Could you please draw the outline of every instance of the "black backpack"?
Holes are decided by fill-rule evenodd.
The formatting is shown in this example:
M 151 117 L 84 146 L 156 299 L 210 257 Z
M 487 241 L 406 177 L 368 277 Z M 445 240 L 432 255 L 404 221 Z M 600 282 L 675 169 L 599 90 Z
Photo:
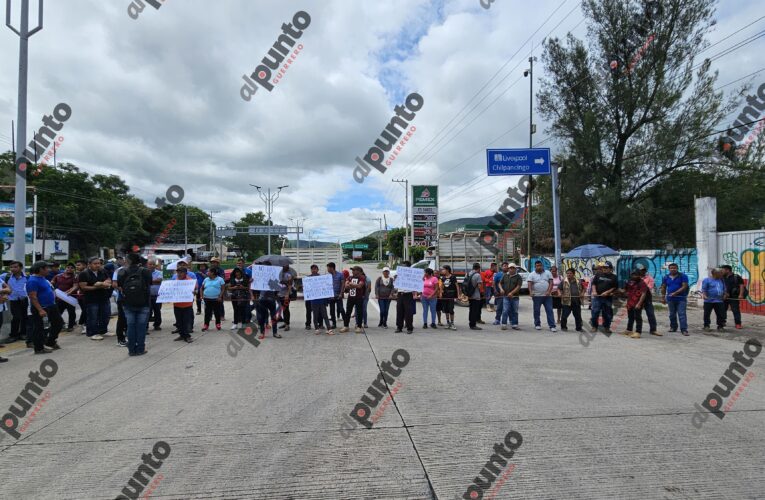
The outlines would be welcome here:
M 138 267 L 136 270 L 126 270 L 122 288 L 122 293 L 125 305 L 136 307 L 140 307 L 148 305 L 148 288 L 143 277 L 143 268 Z
M 472 281 L 472 276 L 476 274 L 473 272 L 467 274 L 462 283 L 463 293 L 470 299 L 475 291 L 475 287 Z

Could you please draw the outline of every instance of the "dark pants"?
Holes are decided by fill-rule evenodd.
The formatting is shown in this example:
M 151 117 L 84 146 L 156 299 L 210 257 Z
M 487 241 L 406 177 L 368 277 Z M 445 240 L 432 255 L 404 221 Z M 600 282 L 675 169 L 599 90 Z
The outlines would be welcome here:
M 342 298 L 334 298 L 329 300 L 329 310 L 331 323 L 333 328 L 336 328 L 337 324 L 337 319 L 338 317 L 341 321 L 345 315 L 345 312 L 342 300 Z
M 157 303 L 158 296 L 154 296 L 152 295 L 150 299 L 150 309 L 149 318 L 147 323 L 153 321 L 153 326 L 158 329 L 161 326 L 162 318 L 161 312 L 162 308 L 162 303 Z
M 282 317 L 284 321 L 285 326 L 289 326 L 290 322 L 291 315 L 289 307 L 289 300 L 286 298 L 281 297 L 279 300 L 282 301 L 283 306 L 282 311 Z
M 110 303 L 109 299 L 102 299 L 98 301 L 86 304 L 87 311 L 87 334 L 90 338 L 95 335 L 101 335 L 107 332 L 110 315 Z M 124 314 L 120 316 L 124 319 Z M 123 340 L 124 338 L 124 329 L 123 331 Z
M 407 331 L 413 331 L 414 304 L 413 295 L 410 293 L 405 293 L 403 294 L 399 294 L 396 306 L 396 325 L 398 330 L 403 330 L 405 324 Z
M 480 320 L 481 314 L 482 303 L 482 299 L 469 299 L 469 327 L 476 327 L 477 322 Z
M 349 298 L 346 304 L 346 309 L 344 319 L 343 317 L 345 327 L 349 326 L 351 314 L 355 309 L 355 322 L 357 328 L 361 328 L 363 324 L 363 299 L 355 299 L 353 300 Z
M 704 327 L 709 327 L 711 323 L 711 312 L 714 310 L 716 318 L 716 322 L 718 329 L 725 327 L 725 319 L 726 313 L 725 304 L 722 302 L 715 303 L 705 302 L 703 306 L 703 317 Z
M 635 332 L 642 333 L 642 309 L 638 309 L 633 307 L 627 309 L 628 316 L 627 331 L 633 331 L 633 323 L 635 328 Z
M 76 308 L 72 305 L 65 302 L 61 300 L 57 300 L 57 308 L 63 320 L 63 313 L 65 310 L 68 314 L 68 328 L 71 329 L 74 327 L 76 320 Z
M 174 307 L 174 314 L 179 335 L 183 338 L 187 338 L 190 337 L 194 316 L 193 311 L 193 307 Z
M 220 302 L 216 299 L 210 299 L 204 298 L 205 305 L 204 320 L 204 325 L 209 325 L 211 319 L 214 314 L 216 325 L 221 323 L 221 310 L 220 306 L 223 302 Z
M 116 331 L 117 337 L 120 342 L 126 341 L 127 321 L 124 310 L 124 306 L 123 301 L 119 300 L 117 301 L 118 309 L 118 318 L 116 326 Z
M 657 332 L 657 323 L 652 299 L 649 295 L 644 302 L 643 306 L 643 310 L 646 312 L 647 320 L 649 324 L 649 328 L 650 332 Z
M 54 304 L 44 308 L 49 319 L 49 330 L 46 335 L 44 328 L 43 320 L 40 316 L 36 308 L 32 308 L 32 318 L 33 328 L 32 339 L 35 351 L 42 351 L 44 346 L 51 347 L 55 345 L 59 334 L 63 326 L 63 321 L 56 305 Z
M 311 305 L 311 301 L 305 301 L 305 315 L 306 313 L 305 326 L 307 328 L 311 328 L 312 309 Z
M 236 299 L 232 300 L 232 304 L 234 313 L 234 317 L 233 321 L 237 324 L 244 324 L 247 320 L 247 315 L 250 311 L 250 307 L 249 300 L 244 298 L 242 299 Z
M 11 324 L 10 337 L 16 339 L 26 337 L 27 329 L 27 310 L 29 303 L 27 298 L 26 298 L 9 301 L 12 318 Z
M 591 321 L 592 328 L 597 328 L 599 315 L 602 313 L 603 319 L 603 327 L 606 329 L 610 329 L 611 323 L 613 316 L 613 298 L 609 296 L 607 297 L 592 297 L 591 312 L 592 310 Z
M 322 323 L 324 323 L 327 330 L 331 330 L 331 326 L 327 311 L 327 305 L 325 301 L 312 301 L 311 306 L 314 324 L 314 328 L 319 329 L 323 326 Z
M 562 305 L 561 328 L 567 328 L 567 319 L 572 312 L 575 322 L 575 326 L 577 330 L 582 330 L 583 322 L 581 312 L 581 304 L 579 300 L 571 299 L 571 305 Z
M 378 299 L 378 301 L 380 312 L 380 321 L 379 326 L 387 326 L 387 321 L 390 307 L 391 299 Z
M 83 300 L 79 299 L 78 298 L 79 305 L 81 309 L 81 311 L 80 316 L 78 321 L 78 325 L 82 326 L 87 324 L 87 307 Z
M 224 321 L 225 319 L 225 312 L 224 301 L 221 300 L 218 304 L 219 313 L 220 321 Z
M 201 307 L 203 300 L 202 294 L 202 290 L 201 289 L 197 291 L 196 296 L 196 300 L 197 314 L 201 313 L 202 308 Z
M 263 298 L 258 300 L 259 307 L 261 311 L 258 318 L 260 328 L 262 333 L 264 330 L 266 322 L 270 317 L 272 329 L 272 334 L 276 334 L 277 332 L 276 303 L 274 299 L 268 298 Z
M 732 312 L 733 316 L 735 325 L 740 325 L 742 324 L 740 308 L 740 300 L 726 300 L 724 304 L 725 306 L 725 313 L 724 317 L 725 319 L 724 323 L 727 323 L 727 313 L 729 307 Z

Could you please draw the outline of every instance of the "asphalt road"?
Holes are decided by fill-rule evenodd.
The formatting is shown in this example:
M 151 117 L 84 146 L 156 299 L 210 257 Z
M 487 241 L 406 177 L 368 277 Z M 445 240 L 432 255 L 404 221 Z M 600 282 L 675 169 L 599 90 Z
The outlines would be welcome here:
M 509 432 L 515 455 L 492 466 L 503 483 L 494 498 L 565 499 L 765 499 L 765 383 L 765 356 L 756 357 L 748 370 L 756 375 L 723 420 L 712 416 L 697 429 L 692 423 L 696 403 L 701 404 L 750 335 L 765 340 L 765 317 L 745 316 L 744 337 L 701 333 L 699 313 L 692 313 L 692 335 L 636 339 L 599 334 L 585 348 L 575 333 L 538 332 L 531 327 L 530 301 L 524 296 L 521 307 L 521 332 L 503 331 L 486 324 L 481 332 L 466 329 L 467 309 L 457 308 L 458 331 L 416 329 L 413 336 L 370 327 L 364 334 L 318 335 L 303 329 L 303 303 L 292 302 L 293 328 L 281 339 L 267 338 L 257 347 L 245 344 L 232 358 L 228 321 L 221 332 L 200 333 L 198 315 L 194 344 L 173 342 L 167 306 L 162 331 L 149 336 L 148 355 L 131 358 L 112 336 L 100 343 L 72 333 L 61 337 L 62 350 L 40 357 L 15 345 L 3 351 L 11 361 L 0 365 L 0 410 L 4 414 L 45 359 L 54 360 L 58 370 L 48 378 L 47 397 L 18 440 L 0 431 L 0 499 L 116 499 L 142 464 L 142 455 L 157 451 L 138 477 L 157 479 L 152 497 L 166 499 L 461 499 Z M 396 393 L 389 402 L 367 394 L 375 422 L 370 428 L 348 425 L 348 416 L 380 374 L 379 366 L 387 366 L 384 393 Z M 369 306 L 369 325 L 377 325 L 378 310 Z M 387 364 L 397 351 L 400 368 Z

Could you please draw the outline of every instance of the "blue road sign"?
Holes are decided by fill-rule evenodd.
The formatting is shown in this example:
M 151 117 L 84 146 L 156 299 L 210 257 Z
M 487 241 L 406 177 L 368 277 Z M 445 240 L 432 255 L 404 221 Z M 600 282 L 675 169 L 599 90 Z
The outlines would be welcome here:
M 550 148 L 533 148 L 531 149 L 486 149 L 488 176 L 517 175 L 551 175 L 550 152 Z

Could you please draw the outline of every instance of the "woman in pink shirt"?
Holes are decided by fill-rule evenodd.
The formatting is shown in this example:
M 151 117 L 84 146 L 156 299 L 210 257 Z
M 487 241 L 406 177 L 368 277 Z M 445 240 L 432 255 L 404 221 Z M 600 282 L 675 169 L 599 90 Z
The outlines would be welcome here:
M 435 277 L 432 269 L 428 268 L 424 269 L 423 286 L 423 290 L 421 300 L 423 307 L 423 318 L 424 324 L 423 328 L 428 329 L 428 309 L 431 313 L 431 328 L 437 328 L 436 323 L 436 307 L 437 301 L 438 279 Z

